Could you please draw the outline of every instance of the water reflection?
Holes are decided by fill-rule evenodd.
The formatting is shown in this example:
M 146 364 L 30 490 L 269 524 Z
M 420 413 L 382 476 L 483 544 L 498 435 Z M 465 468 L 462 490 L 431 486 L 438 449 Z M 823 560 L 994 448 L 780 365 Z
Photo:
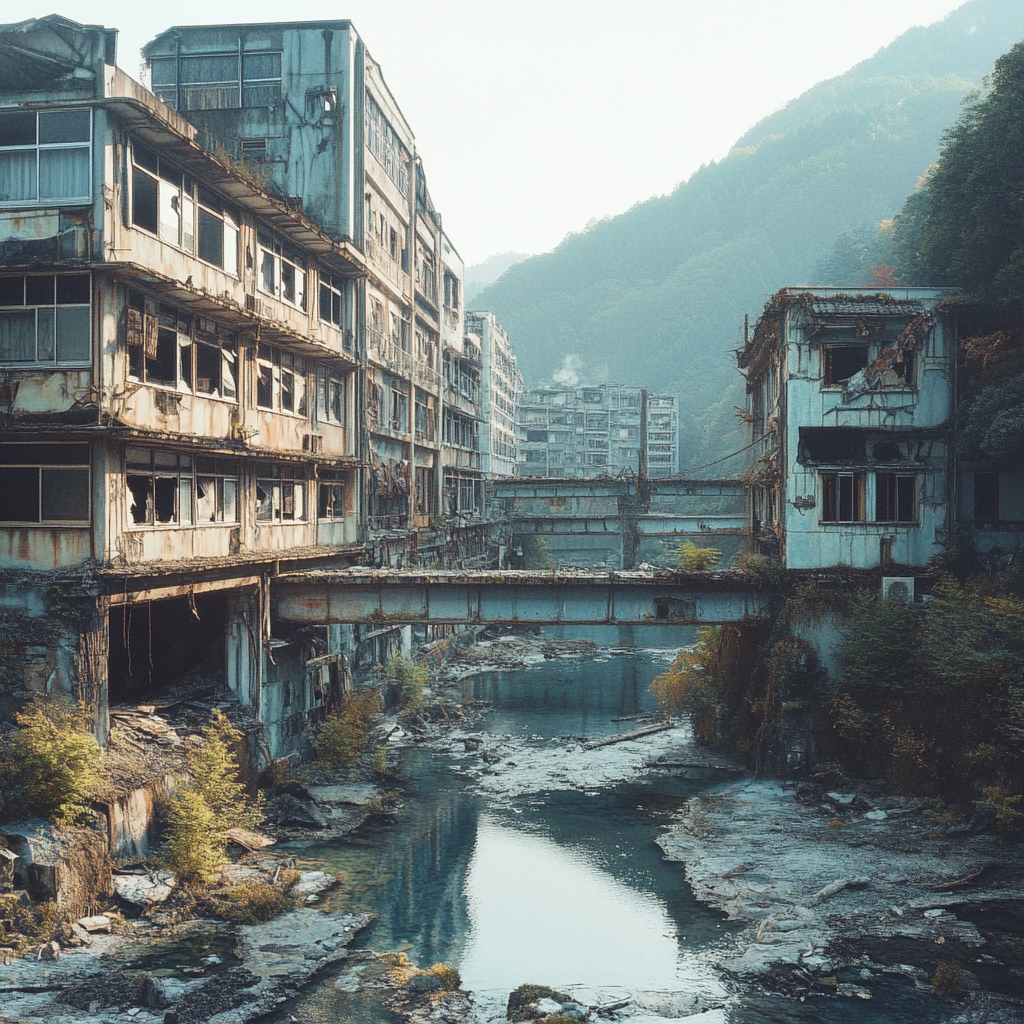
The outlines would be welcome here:
M 471 989 L 513 988 L 527 980 L 540 980 L 560 985 L 618 985 L 640 987 L 674 986 L 678 951 L 676 929 L 663 903 L 650 893 L 639 892 L 603 871 L 582 849 L 565 848 L 549 838 L 525 832 L 484 813 L 479 823 L 474 851 L 466 882 L 471 930 L 460 967 L 464 983 Z

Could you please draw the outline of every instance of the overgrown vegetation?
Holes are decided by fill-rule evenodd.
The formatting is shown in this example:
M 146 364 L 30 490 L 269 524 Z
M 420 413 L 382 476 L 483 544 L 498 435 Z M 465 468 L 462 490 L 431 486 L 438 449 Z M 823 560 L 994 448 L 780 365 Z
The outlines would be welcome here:
M 523 552 L 523 569 L 542 571 L 554 569 L 556 565 L 552 554 L 549 540 L 542 536 L 523 534 L 525 535 L 517 535 L 516 539 Z
M 706 570 L 717 565 L 721 558 L 721 550 L 711 547 L 699 547 L 690 540 L 686 540 L 681 543 L 672 543 L 666 542 L 667 553 L 669 557 L 679 568 L 689 572 L 697 572 Z
M 216 910 L 221 917 L 247 925 L 264 923 L 273 919 L 293 907 L 296 903 L 282 888 L 266 883 L 253 883 L 238 886 L 214 901 Z
M 780 768 L 788 730 L 801 731 L 820 761 L 835 760 L 841 770 L 884 780 L 893 791 L 937 798 L 948 813 L 976 813 L 1009 835 L 1024 832 L 1024 751 L 1024 605 L 1013 574 L 942 578 L 925 605 L 899 605 L 862 592 L 849 599 L 837 583 L 834 599 L 827 599 L 825 583 L 797 589 L 773 630 L 746 623 L 700 629 L 696 646 L 681 652 L 671 667 L 651 684 L 661 708 L 686 713 L 700 742 L 721 745 L 757 768 Z M 794 632 L 798 622 L 820 624 L 828 607 L 839 614 L 838 673 L 831 679 L 821 668 L 814 647 Z
M 263 822 L 262 799 L 250 800 L 240 779 L 236 748 L 244 737 L 222 712 L 215 708 L 209 724 L 203 730 L 201 744 L 188 752 L 187 763 L 190 779 L 171 799 L 168 817 L 167 838 L 169 866 L 186 882 L 207 884 L 226 860 L 227 831 L 235 827 L 253 829 Z
M 84 705 L 59 696 L 38 696 L 13 716 L 20 729 L 0 742 L 0 809 L 6 819 L 15 815 L 36 815 L 66 826 L 80 824 L 89 818 L 89 791 L 101 768 L 102 752 L 91 732 L 91 719 Z
M 426 665 L 404 657 L 396 651 L 385 664 L 375 666 L 373 677 L 374 684 L 382 688 L 386 695 L 385 701 L 390 705 L 395 703 L 403 710 L 411 710 L 422 704 L 424 688 L 430 684 L 434 677 L 434 670 Z
M 348 767 L 368 748 L 372 740 L 372 728 L 381 710 L 380 692 L 372 687 L 347 693 L 338 707 L 317 730 L 314 749 L 318 759 L 331 767 Z
M 553 989 L 547 986 L 527 983 L 519 986 L 509 994 L 507 1005 L 507 1021 L 512 1022 L 521 1022 L 533 1019 L 529 1008 L 540 999 L 551 999 L 560 1003 L 565 1003 L 571 1001 L 572 997 L 567 994 Z

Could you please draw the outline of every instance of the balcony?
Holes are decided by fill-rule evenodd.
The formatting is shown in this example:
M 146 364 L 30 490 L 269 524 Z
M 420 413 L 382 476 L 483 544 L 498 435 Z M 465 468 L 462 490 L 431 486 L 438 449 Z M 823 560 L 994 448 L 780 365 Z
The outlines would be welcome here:
M 398 260 L 385 248 L 371 236 L 367 236 L 364 240 L 364 248 L 367 255 L 372 261 L 375 266 L 381 270 L 385 277 L 398 287 L 400 291 L 408 291 L 406 276 Z

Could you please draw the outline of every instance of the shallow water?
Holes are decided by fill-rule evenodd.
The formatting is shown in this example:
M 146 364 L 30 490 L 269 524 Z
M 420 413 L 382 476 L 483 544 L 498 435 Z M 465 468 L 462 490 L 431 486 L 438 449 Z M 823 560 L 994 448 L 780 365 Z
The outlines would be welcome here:
M 352 943 L 355 948 L 404 951 L 422 967 L 442 961 L 459 967 L 464 987 L 476 993 L 480 1017 L 502 1020 L 506 993 L 526 981 L 568 988 L 589 1002 L 608 1001 L 628 990 L 700 994 L 712 1001 L 726 995 L 715 964 L 732 951 L 735 926 L 693 898 L 681 864 L 664 862 L 654 840 L 680 802 L 708 787 L 706 782 L 659 776 L 601 789 L 546 791 L 499 801 L 488 799 L 452 771 L 454 757 L 413 748 L 402 751 L 403 803 L 398 826 L 339 842 L 292 844 L 300 867 L 329 870 L 345 877 L 344 887 L 324 899 L 325 908 L 371 910 L 378 918 Z M 549 661 L 529 669 L 486 673 L 466 681 L 467 694 L 492 703 L 481 732 L 541 737 L 610 735 L 631 729 L 636 723 L 613 721 L 654 708 L 648 684 L 695 635 L 692 629 L 649 628 L 545 630 L 543 635 L 596 640 L 604 649 L 587 658 Z M 880 1000 L 814 998 L 804 1004 L 768 995 L 747 1000 L 712 1018 L 737 1024 L 804 1020 L 906 1022 L 945 1019 L 946 1010 L 903 978 L 879 983 Z M 357 991 L 357 974 L 374 968 L 354 963 L 333 968 L 310 984 L 270 1020 L 285 1022 L 291 1013 L 308 1024 L 331 1021 L 392 1022 L 380 990 Z

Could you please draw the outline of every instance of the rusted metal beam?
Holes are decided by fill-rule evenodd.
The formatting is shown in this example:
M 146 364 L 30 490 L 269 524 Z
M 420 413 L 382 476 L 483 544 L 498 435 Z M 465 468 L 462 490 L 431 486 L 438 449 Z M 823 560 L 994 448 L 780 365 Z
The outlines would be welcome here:
M 353 570 L 299 572 L 276 579 L 271 587 L 273 614 L 278 621 L 301 623 L 353 622 L 390 623 L 600 624 L 670 625 L 723 623 L 762 618 L 771 613 L 775 594 L 736 574 L 698 574 L 630 572 L 611 573 L 581 572 L 548 574 L 528 571 L 427 573 Z

